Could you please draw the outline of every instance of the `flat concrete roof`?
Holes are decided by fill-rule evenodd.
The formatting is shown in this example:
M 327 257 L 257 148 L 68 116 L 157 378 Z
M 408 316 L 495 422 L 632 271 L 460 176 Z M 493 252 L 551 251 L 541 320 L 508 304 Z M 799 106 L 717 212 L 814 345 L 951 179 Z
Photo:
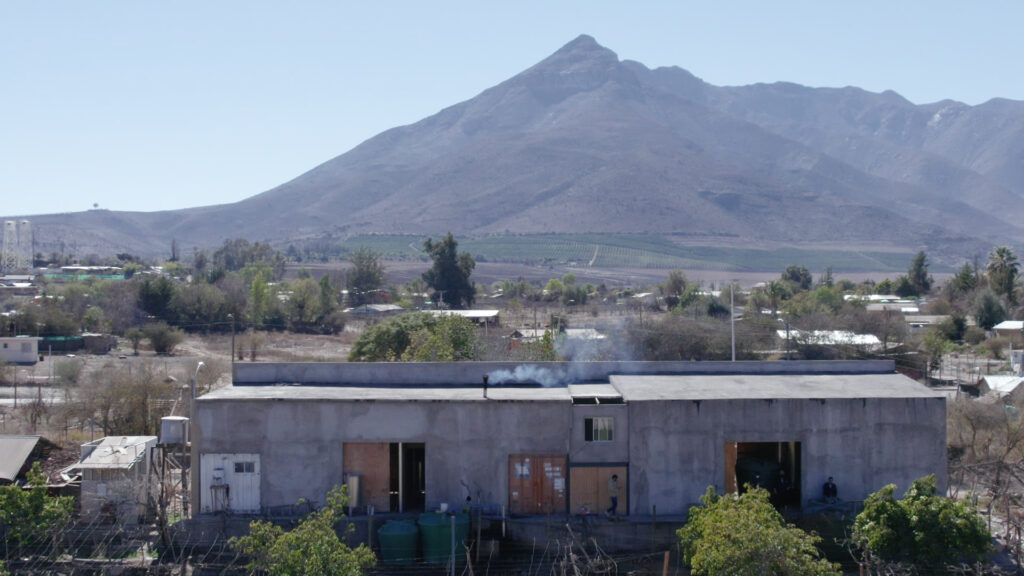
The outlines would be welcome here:
M 601 384 L 583 384 L 573 385 L 568 385 L 569 393 L 573 398 L 621 398 L 621 393 L 615 387 L 610 384 Z
M 567 387 L 553 387 L 489 386 L 484 399 L 482 387 L 454 386 L 450 387 L 426 386 L 310 386 L 269 385 L 265 386 L 230 386 L 218 389 L 198 398 L 198 402 L 222 400 L 283 400 L 306 401 L 312 400 L 339 401 L 459 402 L 482 401 L 514 401 L 518 402 L 559 401 L 568 402 L 571 398 Z
M 824 399 L 899 398 L 937 398 L 945 396 L 901 374 L 861 374 L 801 375 L 797 374 L 775 375 L 734 374 L 730 375 L 652 375 L 646 376 L 624 375 L 611 375 L 611 384 L 621 392 L 625 401 L 773 399 Z

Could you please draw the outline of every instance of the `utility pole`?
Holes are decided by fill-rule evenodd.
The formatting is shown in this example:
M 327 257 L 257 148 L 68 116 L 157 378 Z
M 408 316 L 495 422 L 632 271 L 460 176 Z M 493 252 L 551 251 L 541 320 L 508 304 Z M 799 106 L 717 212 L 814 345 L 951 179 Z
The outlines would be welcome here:
M 233 365 L 235 361 L 235 326 L 234 315 L 229 313 L 228 316 L 231 322 L 231 364 Z
M 734 297 L 735 284 L 730 284 L 730 321 L 731 343 L 731 357 L 732 363 L 736 361 L 735 329 Z

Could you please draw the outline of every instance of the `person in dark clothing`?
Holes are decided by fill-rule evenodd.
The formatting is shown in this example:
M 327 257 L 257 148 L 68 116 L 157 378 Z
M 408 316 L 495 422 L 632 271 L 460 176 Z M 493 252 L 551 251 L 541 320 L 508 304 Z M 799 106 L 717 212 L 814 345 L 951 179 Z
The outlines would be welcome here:
M 831 503 L 835 503 L 837 499 L 837 487 L 834 481 L 833 477 L 829 477 L 827 481 L 823 486 L 823 497 L 825 501 Z

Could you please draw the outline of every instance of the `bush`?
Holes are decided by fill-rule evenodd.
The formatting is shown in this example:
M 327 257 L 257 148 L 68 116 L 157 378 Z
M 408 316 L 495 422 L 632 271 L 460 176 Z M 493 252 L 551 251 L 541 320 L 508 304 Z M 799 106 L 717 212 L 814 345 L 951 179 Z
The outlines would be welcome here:
M 969 326 L 964 333 L 964 339 L 969 345 L 975 346 L 985 341 L 986 337 L 986 333 L 985 330 L 977 326 Z
M 742 495 L 718 496 L 710 486 L 701 500 L 701 505 L 690 508 L 687 524 L 676 533 L 680 537 L 683 560 L 693 568 L 692 573 L 708 576 L 759 576 L 765 574 L 783 574 L 795 576 L 839 576 L 840 572 L 837 566 L 822 558 L 816 546 L 821 539 L 786 522 L 778 511 L 771 505 L 769 494 L 765 489 L 749 487 Z
M 984 341 L 983 345 L 992 358 L 999 359 L 1003 358 L 1003 352 L 1009 347 L 1009 340 L 1005 337 L 993 337 L 995 338 L 990 338 Z
M 153 348 L 155 353 L 160 354 L 171 354 L 176 346 L 183 340 L 184 334 L 179 330 L 171 327 L 165 323 L 161 322 L 150 324 L 144 327 L 143 332 Z
M 947 498 L 936 494 L 936 480 L 934 474 L 914 481 L 901 500 L 894 499 L 895 485 L 889 484 L 867 498 L 863 511 L 855 518 L 851 542 L 860 553 L 863 561 L 883 571 L 897 564 L 910 564 L 927 574 L 943 572 L 961 562 L 980 561 L 989 550 L 991 537 L 981 517 L 965 502 Z

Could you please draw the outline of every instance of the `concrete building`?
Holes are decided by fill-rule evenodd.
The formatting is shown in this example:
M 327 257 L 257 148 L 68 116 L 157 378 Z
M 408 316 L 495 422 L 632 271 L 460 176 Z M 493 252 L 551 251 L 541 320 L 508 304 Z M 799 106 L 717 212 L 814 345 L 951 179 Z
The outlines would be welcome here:
M 65 473 L 81 472 L 81 488 L 80 511 L 83 516 L 96 517 L 110 522 L 135 523 L 146 515 L 154 487 L 150 480 L 151 454 L 157 442 L 157 436 L 111 436 L 81 445 L 81 461 L 66 469 Z
M 786 497 L 796 504 L 820 497 L 822 483 L 834 476 L 842 499 L 859 500 L 890 482 L 904 488 L 921 475 L 936 474 L 940 488 L 945 488 L 945 397 L 895 372 L 890 361 L 834 361 L 830 362 L 684 362 L 490 363 L 249 363 L 234 365 L 234 385 L 200 397 L 195 403 L 192 435 L 193 505 L 196 512 L 258 512 L 296 503 L 301 497 L 320 504 L 331 486 L 348 483 L 357 509 L 372 505 L 378 512 L 435 509 L 443 503 L 460 506 L 469 496 L 474 503 L 494 510 L 505 507 L 514 514 L 556 514 L 601 511 L 609 506 L 608 480 L 614 473 L 620 479 L 619 514 L 684 514 L 710 486 L 725 492 L 751 481 L 773 488 L 782 476 L 788 477 Z
M 39 359 L 39 337 L 19 336 L 15 337 L 0 337 L 0 362 L 15 364 L 28 365 L 36 364 Z

